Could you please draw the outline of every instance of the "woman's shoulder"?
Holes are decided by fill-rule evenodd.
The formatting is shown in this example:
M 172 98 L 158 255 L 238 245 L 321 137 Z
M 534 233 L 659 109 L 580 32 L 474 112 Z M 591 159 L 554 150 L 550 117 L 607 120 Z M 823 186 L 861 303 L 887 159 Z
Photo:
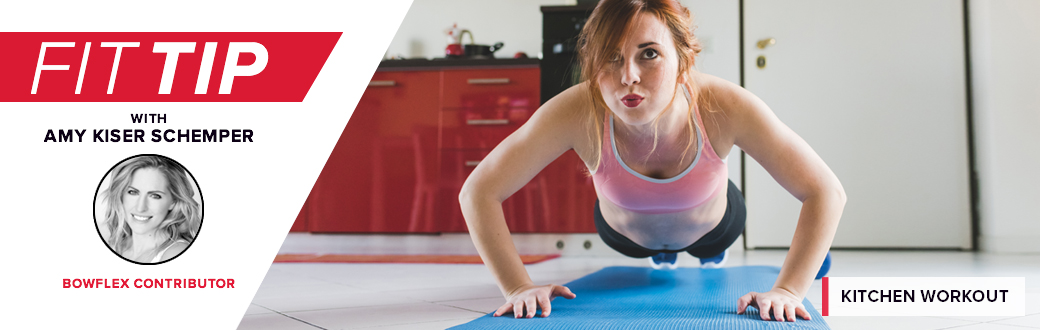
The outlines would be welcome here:
M 699 111 L 706 118 L 710 118 L 728 140 L 735 142 L 749 135 L 757 134 L 758 130 L 750 128 L 776 120 L 776 116 L 768 106 L 759 98 L 751 92 L 737 84 L 718 77 L 702 73 L 696 73 L 693 78 L 697 89 L 700 93 L 698 103 L 704 108 Z
M 539 108 L 538 112 L 546 113 L 562 119 L 578 120 L 586 115 L 593 107 L 589 92 L 588 82 L 583 82 L 570 87 L 550 99 Z
M 536 114 L 539 118 L 538 125 L 547 126 L 544 131 L 563 140 L 587 163 L 593 153 L 594 144 L 590 139 L 596 131 L 594 125 L 602 125 L 604 111 L 596 111 L 594 98 L 589 89 L 589 82 L 586 81 L 570 87 L 559 94 L 553 97 L 540 107 Z
M 173 257 L 178 255 L 182 252 L 189 246 L 189 242 L 182 240 L 178 240 L 170 245 L 162 254 L 161 259 L 165 260 Z
M 722 78 L 707 74 L 701 73 L 695 73 L 693 78 L 699 94 L 698 106 L 702 107 L 701 113 L 722 114 L 730 119 L 737 119 L 743 114 L 755 106 L 760 100 L 753 94 L 737 84 Z
M 698 106 L 712 108 L 708 110 L 725 110 L 732 107 L 733 102 L 740 101 L 745 96 L 746 90 L 739 85 L 722 78 L 712 75 L 695 71 L 692 75 L 695 87 L 700 95 Z
M 550 133 L 560 138 L 566 138 L 572 141 L 580 141 L 584 136 L 587 130 L 587 121 L 591 118 L 593 107 L 588 88 L 588 84 L 583 82 L 569 88 L 542 104 L 531 118 L 532 124 L 538 126 L 537 130 L 546 133 Z
M 695 72 L 693 76 L 696 88 L 700 94 L 699 105 L 706 106 L 712 110 L 721 110 L 727 112 L 727 114 L 737 114 L 757 109 L 762 101 L 752 93 L 736 83 L 708 74 Z
M 694 86 L 698 94 L 697 101 L 699 113 L 705 123 L 705 129 L 709 131 L 709 137 L 713 142 L 713 146 L 717 142 L 724 145 L 734 142 L 741 128 L 749 119 L 748 115 L 753 115 L 753 107 L 757 100 L 755 96 L 737 84 L 722 78 L 708 74 L 698 72 L 694 72 L 693 76 Z

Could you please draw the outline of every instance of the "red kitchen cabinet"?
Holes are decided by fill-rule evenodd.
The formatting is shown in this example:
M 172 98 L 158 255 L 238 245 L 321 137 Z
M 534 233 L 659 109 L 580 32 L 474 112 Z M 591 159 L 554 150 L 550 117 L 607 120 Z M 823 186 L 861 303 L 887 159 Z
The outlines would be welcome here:
M 592 216 L 596 196 L 592 186 L 592 181 L 579 157 L 572 151 L 568 151 L 545 168 L 528 183 L 503 202 L 502 207 L 508 227 L 512 233 L 580 233 L 595 232 Z M 464 181 L 483 157 L 491 150 L 443 150 L 441 179 L 445 198 L 437 216 L 441 223 L 442 232 L 467 232 L 467 228 L 456 198 Z M 454 199 L 455 203 L 449 203 L 447 197 Z
M 525 108 L 493 108 L 475 109 L 471 108 L 455 109 L 445 109 L 441 111 L 441 134 L 442 148 L 449 149 L 492 149 L 529 119 L 536 109 L 523 107 Z
M 548 196 L 547 218 L 541 220 L 536 228 L 536 232 L 571 233 L 595 233 L 596 231 L 593 220 L 593 209 L 597 196 L 594 189 L 592 179 L 585 164 L 572 149 L 566 152 L 548 166 L 539 174 L 548 184 L 545 189 Z
M 305 232 L 309 231 L 307 211 L 308 206 L 306 200 L 305 203 L 299 214 L 296 220 L 291 227 L 289 231 L 292 232 Z
M 422 67 L 377 71 L 328 160 L 294 226 L 293 231 L 372 233 L 427 233 L 467 231 L 458 201 L 458 195 L 465 180 L 479 162 L 499 143 L 528 120 L 539 105 L 540 76 L 537 66 L 529 65 L 521 67 Z M 596 197 L 583 163 L 573 152 L 568 152 L 554 162 L 502 204 L 507 223 L 513 232 L 595 232 L 591 211 Z
M 479 162 L 500 142 L 526 122 L 538 107 L 539 73 L 538 69 L 488 69 L 484 70 L 453 70 L 444 72 L 441 114 L 441 195 L 456 197 L 465 180 Z M 502 207 L 510 231 L 520 233 L 553 232 L 594 232 L 595 228 L 591 220 L 595 194 L 587 177 L 582 174 L 583 162 L 571 151 L 553 162 L 524 186 L 503 202 Z M 437 216 L 442 232 L 467 232 L 459 203 L 444 199 L 439 205 Z
M 536 68 L 517 68 L 515 69 L 488 69 L 444 70 L 442 84 L 441 124 L 441 147 L 445 149 L 492 149 L 500 142 L 524 123 L 538 107 L 540 71 Z
M 443 70 L 443 89 L 442 108 L 484 108 L 507 107 L 522 107 L 535 108 L 539 107 L 540 73 L 538 68 L 521 68 L 499 69 L 477 69 Z
M 422 144 L 416 141 L 437 140 L 439 85 L 440 76 L 438 71 L 403 71 L 399 72 L 376 72 L 345 128 L 316 183 L 306 204 L 308 227 L 312 232 L 403 232 L 430 231 L 434 229 L 434 223 L 426 223 L 408 207 L 422 193 L 417 187 L 421 186 L 420 181 L 425 180 L 422 163 L 424 154 L 436 154 L 436 147 Z
M 539 221 L 550 218 L 546 189 L 548 184 L 544 175 L 538 175 L 502 203 L 502 207 L 508 227 L 513 232 L 539 232 Z M 452 150 L 444 149 L 442 153 L 441 180 L 444 184 L 441 193 L 445 198 L 457 196 L 463 183 L 482 158 L 488 154 L 491 150 Z M 461 208 L 455 197 L 455 203 L 449 203 L 445 200 L 437 215 L 443 232 L 467 232 L 466 224 L 461 212 Z

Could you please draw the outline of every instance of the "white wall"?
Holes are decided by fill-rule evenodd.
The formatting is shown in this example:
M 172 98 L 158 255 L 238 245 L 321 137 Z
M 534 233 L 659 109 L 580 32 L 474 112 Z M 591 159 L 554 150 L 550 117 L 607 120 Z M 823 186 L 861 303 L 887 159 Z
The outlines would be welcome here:
M 1040 252 L 1040 128 L 1040 40 L 1040 0 L 971 0 L 969 10 L 972 66 L 973 102 L 975 129 L 976 161 L 980 187 L 981 249 L 993 252 Z
M 458 23 L 459 27 L 471 30 L 478 44 L 492 44 L 501 40 L 505 45 L 501 51 L 496 52 L 496 57 L 510 57 L 517 52 L 522 51 L 535 58 L 541 50 L 542 16 L 539 7 L 545 5 L 573 5 L 575 0 L 520 0 L 498 1 L 463 0 L 415 0 L 408 12 L 386 52 L 387 57 L 394 56 L 435 58 L 443 56 L 447 43 L 444 31 L 454 23 Z M 700 71 L 715 75 L 739 84 L 739 2 L 735 0 L 685 0 L 680 2 L 688 7 L 694 17 L 695 33 L 701 39 L 704 49 L 699 58 L 697 66 Z
M 542 14 L 539 6 L 548 5 L 575 5 L 575 0 L 498 0 L 494 1 L 474 0 L 414 0 L 386 53 L 386 57 L 395 56 L 432 58 L 437 57 L 444 57 L 444 50 L 448 43 L 444 30 L 457 23 L 459 27 L 470 30 L 476 43 L 490 45 L 500 41 L 504 43 L 504 47 L 496 53 L 496 57 L 510 58 L 517 52 L 525 52 L 532 57 L 537 57 L 541 49 Z M 463 41 L 469 44 L 469 36 Z
M 680 2 L 690 10 L 693 17 L 694 33 L 700 40 L 702 45 L 702 51 L 695 62 L 698 71 L 720 77 L 736 84 L 740 85 L 740 17 L 738 0 L 686 0 Z M 729 175 L 737 187 L 741 187 L 742 181 L 741 167 L 742 163 L 740 148 L 734 147 L 731 151 L 728 159 Z M 736 245 L 742 245 L 742 241 L 738 241 Z
M 694 32 L 701 42 L 703 48 L 696 65 L 698 71 L 706 73 L 720 77 L 736 84 L 740 84 L 740 59 L 739 0 L 685 0 L 680 2 L 689 8 L 693 17 Z

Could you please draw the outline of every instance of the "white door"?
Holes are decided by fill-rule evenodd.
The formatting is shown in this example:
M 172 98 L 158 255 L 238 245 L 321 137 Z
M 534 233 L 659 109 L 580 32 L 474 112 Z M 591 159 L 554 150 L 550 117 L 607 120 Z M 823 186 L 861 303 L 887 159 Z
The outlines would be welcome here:
M 971 248 L 971 229 L 964 32 L 961 0 L 885 0 L 861 1 L 801 0 L 794 1 L 744 0 L 744 53 L 745 87 L 765 101 L 780 119 L 807 141 L 839 177 L 849 198 L 833 244 L 834 247 L 930 248 Z M 791 242 L 801 205 L 749 156 L 746 164 L 747 247 L 788 247 Z M 757 41 L 773 37 L 776 43 L 763 49 L 756 48 Z M 765 56 L 765 68 L 757 67 L 757 57 Z

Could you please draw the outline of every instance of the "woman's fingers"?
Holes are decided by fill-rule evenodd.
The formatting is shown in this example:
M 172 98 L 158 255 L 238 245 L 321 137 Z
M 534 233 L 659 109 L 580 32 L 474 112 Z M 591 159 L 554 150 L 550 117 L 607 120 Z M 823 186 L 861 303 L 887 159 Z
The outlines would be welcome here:
M 551 311 L 551 307 L 550 302 L 549 295 L 543 295 L 539 294 L 537 297 L 537 301 L 540 306 L 542 310 L 542 317 L 548 317 Z
M 811 316 L 809 312 L 803 307 L 805 306 L 798 306 L 796 309 L 796 315 L 801 317 L 806 320 L 811 320 Z
M 553 285 L 552 294 L 551 292 L 552 297 L 559 296 L 561 296 L 567 299 L 572 299 L 576 297 L 576 295 L 568 288 L 564 286 Z
M 785 320 L 784 315 L 784 304 L 781 302 L 777 301 L 777 302 L 772 303 L 774 320 L 782 322 Z
M 771 302 L 767 300 L 763 301 L 758 301 L 757 309 L 758 308 L 759 309 L 762 320 L 766 320 L 767 321 L 772 319 L 769 315 L 769 311 L 771 306 Z
M 519 300 L 515 302 L 514 301 L 513 306 L 514 318 L 519 318 L 523 315 L 524 309 L 524 302 L 521 300 Z
M 537 287 L 529 288 L 507 298 L 507 302 L 501 306 L 494 312 L 494 316 L 500 316 L 506 314 L 511 308 L 515 318 L 532 318 L 536 315 L 538 308 L 542 308 L 542 317 L 548 317 L 551 311 L 551 299 L 555 296 L 562 296 L 572 300 L 576 295 L 567 288 L 562 286 L 550 285 Z
M 798 317 L 808 320 L 811 319 L 810 314 L 798 300 L 787 295 L 770 291 L 762 293 L 755 292 L 751 292 L 739 298 L 737 314 L 743 314 L 747 313 L 749 307 L 758 308 L 761 319 L 767 321 L 774 320 L 784 322 L 796 322 Z
M 525 318 L 532 318 L 536 313 L 537 308 L 536 297 L 535 295 L 530 295 L 524 299 L 526 306 L 526 312 Z
M 793 304 L 786 304 L 784 308 L 786 319 L 789 322 L 794 322 L 796 321 L 796 317 L 795 312 L 796 306 Z
M 498 308 L 495 312 L 493 316 L 497 317 L 503 315 L 513 308 L 513 304 L 511 302 L 507 301 L 507 302 Z
M 738 299 L 738 309 L 737 314 L 744 314 L 747 308 L 754 300 L 754 292 L 745 295 Z

